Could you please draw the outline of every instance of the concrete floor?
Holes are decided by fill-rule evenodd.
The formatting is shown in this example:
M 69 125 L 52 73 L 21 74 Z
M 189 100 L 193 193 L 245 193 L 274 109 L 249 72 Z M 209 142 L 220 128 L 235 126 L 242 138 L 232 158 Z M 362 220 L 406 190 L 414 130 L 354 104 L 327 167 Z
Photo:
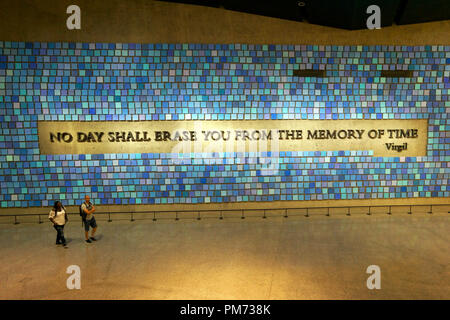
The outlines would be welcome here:
M 168 221 L 99 221 L 99 242 L 85 245 L 79 219 L 73 218 L 66 228 L 66 237 L 70 240 L 68 249 L 54 246 L 55 230 L 48 224 L 0 224 L 0 299 L 450 299 L 450 222 L 448 214 L 395 215 L 304 217 L 237 218 Z M 66 267 L 77 264 L 81 269 L 81 290 L 67 290 L 66 285 Z M 369 290 L 366 286 L 368 265 L 378 265 L 381 269 L 381 290 Z

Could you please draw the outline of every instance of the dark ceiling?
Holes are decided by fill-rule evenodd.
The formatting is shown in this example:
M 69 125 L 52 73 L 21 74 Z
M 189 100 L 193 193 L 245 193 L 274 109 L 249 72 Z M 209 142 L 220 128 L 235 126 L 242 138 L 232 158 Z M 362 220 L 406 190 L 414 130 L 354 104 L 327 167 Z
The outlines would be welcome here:
M 450 19 L 450 0 L 277 0 L 258 0 L 260 1 L 239 0 L 164 0 L 167 2 L 173 2 L 206 6 L 215 7 L 219 10 L 231 10 L 297 21 L 305 21 L 310 23 L 352 30 L 359 29 L 365 29 L 367 20 L 371 14 L 366 13 L 367 9 L 370 5 L 376 5 L 380 7 L 381 15 L 381 28 L 395 24 L 399 25 L 406 24 L 418 23 Z

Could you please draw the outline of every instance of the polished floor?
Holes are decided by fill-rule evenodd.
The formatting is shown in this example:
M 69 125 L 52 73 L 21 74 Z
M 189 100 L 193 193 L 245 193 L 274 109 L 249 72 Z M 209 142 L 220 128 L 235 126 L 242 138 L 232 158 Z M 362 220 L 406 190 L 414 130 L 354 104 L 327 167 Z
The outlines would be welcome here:
M 66 228 L 66 236 L 69 240 L 69 249 L 55 246 L 55 232 L 49 223 L 0 224 L 0 299 L 450 299 L 450 220 L 447 213 L 428 215 L 424 214 L 373 215 L 317 217 L 296 216 L 285 218 L 280 216 L 263 219 L 259 217 L 214 219 L 157 220 L 115 221 L 111 222 L 99 221 L 98 242 L 85 245 L 79 218 L 74 216 Z M 69 290 L 66 286 L 66 268 L 71 265 L 78 265 L 81 270 L 81 290 Z M 381 272 L 381 289 L 369 290 L 365 284 L 370 275 L 365 272 L 369 265 L 379 265 Z

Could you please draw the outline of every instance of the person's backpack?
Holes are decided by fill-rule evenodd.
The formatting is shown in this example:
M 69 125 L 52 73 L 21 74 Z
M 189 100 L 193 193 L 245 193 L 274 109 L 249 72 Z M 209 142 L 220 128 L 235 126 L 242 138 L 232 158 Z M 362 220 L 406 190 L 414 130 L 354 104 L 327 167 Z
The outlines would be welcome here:
M 79 211 L 81 218 L 82 216 L 82 221 L 85 221 L 86 217 L 86 214 L 82 208 L 82 205 L 79 206 Z

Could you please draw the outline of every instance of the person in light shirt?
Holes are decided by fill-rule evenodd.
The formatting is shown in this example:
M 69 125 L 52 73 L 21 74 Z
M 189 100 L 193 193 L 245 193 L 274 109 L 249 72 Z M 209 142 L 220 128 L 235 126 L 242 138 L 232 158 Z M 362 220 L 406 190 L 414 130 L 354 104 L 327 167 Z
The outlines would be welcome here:
M 85 197 L 85 201 L 82 203 L 81 208 L 85 215 L 83 222 L 85 229 L 85 239 L 86 243 L 91 243 L 92 241 L 96 241 L 95 235 L 96 229 L 97 231 L 97 226 L 95 218 L 93 214 L 95 212 L 95 208 L 91 201 L 90 202 L 90 198 L 87 194 Z M 89 236 L 89 230 L 90 226 L 92 229 L 92 233 L 90 238 Z
M 66 240 L 64 236 L 64 227 L 67 222 L 68 222 L 68 218 L 67 213 L 64 207 L 60 201 L 56 201 L 52 209 L 49 214 L 49 219 L 53 224 L 53 226 L 57 232 L 56 242 L 56 246 L 62 244 L 66 249 L 67 247 Z

